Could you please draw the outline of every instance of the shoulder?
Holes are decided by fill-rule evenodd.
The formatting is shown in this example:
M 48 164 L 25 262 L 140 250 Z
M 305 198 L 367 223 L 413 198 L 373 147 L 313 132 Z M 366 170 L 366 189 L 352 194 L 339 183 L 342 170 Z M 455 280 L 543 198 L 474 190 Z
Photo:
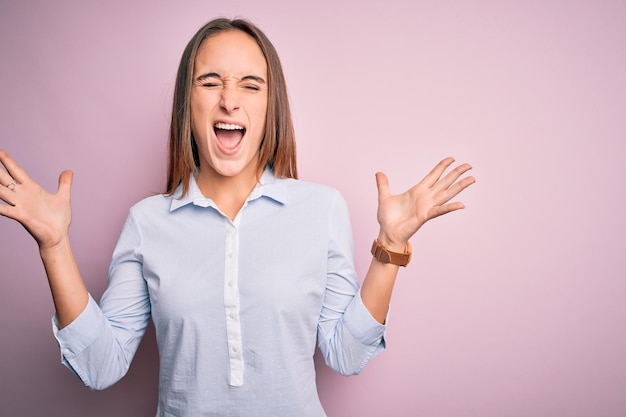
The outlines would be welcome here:
M 131 206 L 129 213 L 130 216 L 138 218 L 144 218 L 147 216 L 163 216 L 170 212 L 172 201 L 174 197 L 161 194 L 156 194 L 143 199 Z
M 288 199 L 292 202 L 297 203 L 297 202 L 323 204 L 322 203 L 330 204 L 337 201 L 343 201 L 343 198 L 338 190 L 329 186 L 297 179 L 277 179 L 276 184 L 283 188 Z
M 320 224 L 317 222 L 334 222 L 334 219 L 344 219 L 349 217 L 347 205 L 341 193 L 336 189 L 329 186 L 302 180 L 290 179 L 277 179 L 275 183 L 276 187 L 280 192 L 273 193 L 274 197 L 266 193 L 267 197 L 273 198 L 282 203 L 285 210 L 285 215 L 292 216 L 304 222 L 311 222 L 311 224 Z

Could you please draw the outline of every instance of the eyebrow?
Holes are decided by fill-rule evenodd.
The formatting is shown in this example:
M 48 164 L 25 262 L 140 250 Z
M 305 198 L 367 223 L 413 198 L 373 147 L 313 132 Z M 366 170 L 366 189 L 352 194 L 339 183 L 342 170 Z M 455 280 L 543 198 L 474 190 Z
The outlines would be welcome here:
M 218 73 L 214 72 L 210 72 L 205 74 L 204 74 L 197 77 L 196 80 L 197 82 L 201 82 L 208 78 L 221 78 L 221 77 Z M 262 84 L 265 84 L 266 82 L 262 77 L 254 75 L 245 75 L 247 76 L 242 77 L 240 81 L 246 81 L 250 80 L 255 81 Z

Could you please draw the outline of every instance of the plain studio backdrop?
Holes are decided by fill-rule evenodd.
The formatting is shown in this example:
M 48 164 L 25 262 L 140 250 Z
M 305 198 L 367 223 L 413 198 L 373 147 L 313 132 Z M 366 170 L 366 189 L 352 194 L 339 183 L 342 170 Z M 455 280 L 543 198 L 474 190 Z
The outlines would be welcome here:
M 351 212 L 359 273 L 363 276 L 370 261 L 369 248 L 377 232 L 375 171 L 386 171 L 395 193 L 419 181 L 439 160 L 448 155 L 472 163 L 477 183 L 460 197 L 468 208 L 427 224 L 413 239 L 414 260 L 399 276 L 390 313 L 387 350 L 371 362 L 359 377 L 336 376 L 318 360 L 318 388 L 329 417 L 372 416 L 485 417 L 626 416 L 626 274 L 625 269 L 626 61 L 626 1 L 317 1 L 313 2 L 236 0 L 190 1 L 0 1 L 0 147 L 10 152 L 45 188 L 56 191 L 57 175 L 64 169 L 74 170 L 72 239 L 77 258 L 88 287 L 97 300 L 103 292 L 112 250 L 129 207 L 140 199 L 164 189 L 168 124 L 176 68 L 185 43 L 202 24 L 217 16 L 250 18 L 269 35 L 283 60 L 296 126 L 301 178 L 334 186 L 344 194 Z M 149 330 L 127 376 L 110 390 L 91 392 L 63 366 L 51 329 L 52 302 L 35 243 L 17 223 L 1 218 L 0 227 L 0 416 L 152 416 L 156 409 L 158 364 L 153 329 Z

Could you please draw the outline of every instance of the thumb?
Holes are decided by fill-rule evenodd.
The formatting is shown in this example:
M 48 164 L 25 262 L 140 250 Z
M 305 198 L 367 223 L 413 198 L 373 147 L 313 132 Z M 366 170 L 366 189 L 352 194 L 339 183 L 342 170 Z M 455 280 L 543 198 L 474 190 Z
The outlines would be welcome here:
M 73 179 L 73 172 L 68 170 L 66 170 L 61 173 L 59 177 L 59 180 L 58 193 L 66 194 L 69 198 L 72 183 Z
M 376 180 L 378 192 L 378 197 L 379 201 L 386 198 L 390 195 L 389 182 L 387 176 L 382 172 L 376 172 Z

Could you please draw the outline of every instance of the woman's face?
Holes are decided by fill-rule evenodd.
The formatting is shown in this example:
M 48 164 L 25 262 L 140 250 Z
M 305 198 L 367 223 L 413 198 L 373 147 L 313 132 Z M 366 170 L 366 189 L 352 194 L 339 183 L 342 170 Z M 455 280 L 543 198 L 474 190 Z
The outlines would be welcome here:
M 212 35 L 203 42 L 198 50 L 195 61 L 191 94 L 191 127 L 198 148 L 200 164 L 200 175 L 231 177 L 242 175 L 255 177 L 261 167 L 257 166 L 260 144 L 264 135 L 268 95 L 267 63 L 259 47 L 253 38 L 238 29 Z

